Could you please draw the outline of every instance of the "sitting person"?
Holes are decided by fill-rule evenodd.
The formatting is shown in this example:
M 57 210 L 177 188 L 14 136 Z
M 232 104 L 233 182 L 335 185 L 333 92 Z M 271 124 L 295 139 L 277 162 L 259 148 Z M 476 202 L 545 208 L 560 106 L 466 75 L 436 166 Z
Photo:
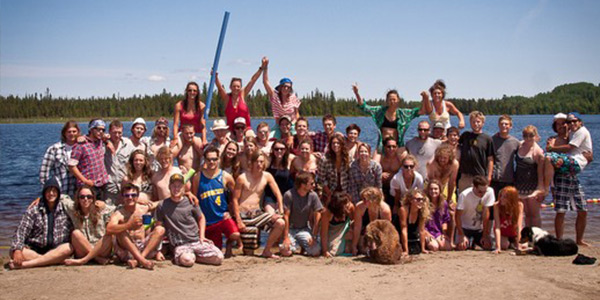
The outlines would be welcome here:
M 392 217 L 391 207 L 383 201 L 384 197 L 380 188 L 371 186 L 363 189 L 360 193 L 360 200 L 356 205 L 354 212 L 354 223 L 352 245 L 352 255 L 356 255 L 359 253 L 366 254 L 366 249 L 362 249 L 363 242 L 361 244 L 367 225 L 373 221 L 381 219 L 391 221 Z
M 165 227 L 170 244 L 174 249 L 174 263 L 181 266 L 190 267 L 196 262 L 205 264 L 220 265 L 223 260 L 223 254 L 210 240 L 205 238 L 205 231 L 206 221 L 199 207 L 191 204 L 189 199 L 185 197 L 184 176 L 176 173 L 170 177 L 169 186 L 171 197 L 161 201 L 156 210 L 156 229 Z
M 222 236 L 224 235 L 227 240 L 226 245 L 225 258 L 231 257 L 233 242 L 236 241 L 241 249 L 242 245 L 238 228 L 228 211 L 228 192 L 234 191 L 235 185 L 235 181 L 229 173 L 225 172 L 219 168 L 219 153 L 217 148 L 210 146 L 204 151 L 204 156 L 205 166 L 202 171 L 196 174 L 192 181 L 192 192 L 199 198 L 199 203 L 206 220 L 205 236 L 212 241 L 218 249 L 222 249 Z
M 346 253 L 351 253 L 351 244 L 353 234 L 351 230 L 351 223 L 354 216 L 354 206 L 351 201 L 351 196 L 344 192 L 334 192 L 326 208 L 322 214 L 321 227 L 321 255 L 328 258 L 345 254 Z
M 424 253 L 428 253 L 426 246 L 426 238 L 427 234 L 425 229 L 425 225 L 430 218 L 430 205 L 429 200 L 424 192 L 418 188 L 411 188 L 405 195 L 401 206 L 400 206 L 398 214 L 400 219 L 401 235 L 402 236 L 401 241 L 403 249 L 403 256 Z
M 71 244 L 74 251 L 74 255 L 75 259 L 66 259 L 65 265 L 83 265 L 93 259 L 100 264 L 108 264 L 112 253 L 112 245 L 113 237 L 106 234 L 106 225 L 115 208 L 102 202 L 97 199 L 93 189 L 87 186 L 82 186 L 76 191 L 75 196 L 76 200 L 64 199 L 62 203 L 66 210 L 74 227 L 71 237 Z
M 260 151 L 256 151 L 251 154 L 249 168 L 237 178 L 232 203 L 234 217 L 241 233 L 244 251 L 245 255 L 253 255 L 255 249 L 259 248 L 260 236 L 260 230 L 271 227 L 268 239 L 263 252 L 261 256 L 267 258 L 277 258 L 277 256 L 271 252 L 271 248 L 281 239 L 285 226 L 285 221 L 279 214 L 283 209 L 282 197 L 278 187 L 272 175 L 264 170 L 265 166 L 265 159 L 264 154 Z M 260 206 L 260 202 L 263 197 L 265 189 L 267 185 L 271 188 L 276 198 L 277 207 L 278 211 L 274 214 L 262 210 Z
M 60 203 L 63 202 L 58 181 L 53 177 L 45 182 L 40 202 L 28 208 L 21 221 L 14 235 L 10 250 L 10 260 L 8 264 L 9 269 L 31 268 L 51 265 L 62 264 L 73 252 L 69 244 L 70 235 L 73 228 L 65 209 Z
M 317 241 L 318 225 L 323 207 L 317 195 L 313 190 L 315 183 L 314 174 L 307 172 L 301 172 L 295 177 L 294 187 L 285 193 L 283 197 L 286 226 L 284 233 L 284 239 L 281 247 L 283 256 L 290 256 L 301 247 L 303 252 L 310 256 L 318 256 L 320 253 L 320 248 Z M 314 222 L 310 224 L 311 215 L 314 217 Z
M 122 187 L 122 205 L 112 215 L 106 228 L 106 234 L 116 235 L 116 242 L 114 245 L 114 252 L 120 261 L 127 264 L 130 268 L 136 268 L 138 264 L 147 269 L 152 270 L 155 264 L 147 259 L 152 257 L 159 261 L 164 260 L 164 257 L 159 250 L 165 231 L 162 226 L 157 226 L 152 232 L 147 232 L 142 221 L 142 216 L 149 213 L 149 206 L 137 203 L 140 190 L 138 186 L 131 184 L 127 184 Z
M 493 188 L 489 187 L 489 183 L 486 177 L 482 175 L 478 175 L 473 178 L 472 187 L 466 189 L 459 195 L 456 213 L 456 225 L 457 229 L 456 240 L 456 246 L 457 250 L 475 249 L 475 244 L 486 250 L 491 250 L 491 243 L 489 234 L 490 218 L 490 207 L 492 207 L 495 201 Z
M 452 240 L 453 235 L 449 230 L 449 224 L 451 221 L 451 216 L 448 203 L 445 196 L 441 192 L 442 185 L 438 179 L 432 179 L 429 183 L 426 189 L 427 197 L 430 199 L 432 212 L 430 220 L 426 223 L 427 237 L 427 249 L 431 251 L 436 251 L 441 250 L 445 251 L 452 250 L 454 246 Z
M 499 253 L 503 250 L 507 250 L 511 246 L 515 249 L 519 249 L 519 242 L 521 238 L 521 231 L 523 223 L 523 217 L 524 205 L 519 199 L 519 192 L 515 187 L 509 186 L 499 191 L 499 199 L 493 206 L 495 230 L 495 236 L 496 248 L 493 253 Z

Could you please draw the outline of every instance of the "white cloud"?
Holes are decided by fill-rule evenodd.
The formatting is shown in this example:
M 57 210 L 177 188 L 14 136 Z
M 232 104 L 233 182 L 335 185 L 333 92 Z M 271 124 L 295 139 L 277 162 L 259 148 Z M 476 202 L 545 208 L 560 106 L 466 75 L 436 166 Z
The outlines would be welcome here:
M 163 76 L 159 75 L 152 75 L 147 78 L 150 81 L 157 82 L 164 81 L 167 79 Z
M 238 65 L 247 66 L 252 65 L 252 62 L 241 58 L 238 58 L 238 59 L 231 61 L 230 61 L 226 64 L 231 65 Z

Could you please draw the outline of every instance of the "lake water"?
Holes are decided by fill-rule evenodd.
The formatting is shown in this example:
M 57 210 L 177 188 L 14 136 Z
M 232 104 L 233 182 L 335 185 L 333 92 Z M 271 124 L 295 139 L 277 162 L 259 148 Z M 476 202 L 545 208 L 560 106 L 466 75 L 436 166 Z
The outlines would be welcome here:
M 39 183 L 39 169 L 43 155 L 48 146 L 60 140 L 60 131 L 63 124 L 0 124 L 0 250 L 6 250 L 23 213 L 30 202 L 40 195 L 41 187 Z M 551 128 L 552 116 L 546 115 L 523 115 L 513 117 L 514 127 L 512 132 L 515 137 L 521 139 L 521 130 L 526 126 L 531 124 L 537 127 L 541 138 L 540 146 L 545 147 L 545 140 L 554 133 Z M 358 124 L 363 129 L 359 139 L 374 146 L 377 141 L 377 128 L 369 117 L 339 117 L 337 121 L 337 130 L 345 132 L 345 127 L 352 123 Z M 597 162 L 593 162 L 579 175 L 587 198 L 600 198 L 600 170 Z M 588 226 L 586 232 L 586 238 L 591 240 L 600 241 L 600 204 L 588 204 Z M 600 115 L 587 115 L 583 118 L 585 126 L 591 131 L 594 145 L 600 145 Z M 543 227 L 553 233 L 554 212 L 551 208 L 542 209 Z M 497 131 L 498 116 L 487 116 L 484 131 L 491 135 Z M 565 228 L 566 236 L 574 238 L 574 225 L 575 213 L 571 212 L 567 214 Z M 309 118 L 309 123 L 311 130 L 322 130 L 321 118 Z M 415 136 L 418 120 L 414 120 L 406 135 L 405 141 Z M 253 129 L 260 121 L 265 121 L 273 127 L 274 119 L 264 119 L 256 118 L 251 121 Z M 129 135 L 130 122 L 124 122 L 125 130 L 125 135 Z M 87 123 L 80 123 L 83 132 L 87 133 Z M 153 128 L 153 122 L 148 122 L 148 136 Z M 457 119 L 453 117 L 452 124 L 458 124 Z M 209 129 L 208 136 L 212 140 L 212 133 Z M 549 204 L 552 200 L 548 198 L 544 201 Z M 213 126 L 210 119 L 208 127 Z M 419 120 L 426 119 L 422 116 Z

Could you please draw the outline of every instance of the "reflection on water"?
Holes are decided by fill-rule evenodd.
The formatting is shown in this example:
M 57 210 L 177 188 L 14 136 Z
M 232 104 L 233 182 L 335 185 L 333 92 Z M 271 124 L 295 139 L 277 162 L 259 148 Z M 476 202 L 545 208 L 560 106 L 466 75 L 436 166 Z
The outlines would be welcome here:
M 41 160 L 46 148 L 60 139 L 60 131 L 63 124 L 0 124 L 0 251 L 5 251 L 28 204 L 39 195 L 41 188 L 38 179 Z M 530 124 L 535 125 L 538 129 L 541 139 L 540 145 L 544 147 L 545 139 L 554 134 L 550 127 L 552 116 L 540 115 L 532 116 L 513 116 L 513 135 L 520 139 L 522 128 Z M 337 121 L 337 131 L 344 132 L 346 127 L 354 122 L 362 128 L 360 139 L 374 146 L 377 141 L 377 130 L 371 119 L 366 117 L 355 118 L 339 117 Z M 593 162 L 579 175 L 587 198 L 600 198 L 600 171 L 597 166 L 598 162 Z M 600 204 L 588 204 L 589 211 L 587 220 L 586 239 L 600 241 Z M 583 119 L 585 125 L 591 133 L 594 145 L 600 145 L 600 115 L 585 115 Z M 554 232 L 554 212 L 552 208 L 543 208 L 542 213 L 543 227 L 550 232 Z M 574 238 L 575 212 L 568 212 L 565 222 L 565 236 Z M 487 116 L 484 132 L 492 134 L 497 131 L 498 116 Z M 309 118 L 310 130 L 322 130 L 321 118 Z M 416 135 L 416 121 L 413 121 L 406 135 L 406 141 Z M 263 120 L 273 126 L 275 122 L 271 119 L 257 119 L 252 120 L 253 128 Z M 130 122 L 124 122 L 125 135 L 129 135 Z M 153 122 L 147 119 L 148 127 L 148 136 L 153 128 Z M 83 132 L 87 132 L 87 124 L 81 123 L 79 125 Z M 213 136 L 210 130 L 206 134 L 211 140 Z M 213 120 L 209 120 L 207 125 L 209 129 Z M 453 117 L 452 123 L 457 124 L 457 119 Z M 551 200 L 549 196 L 545 201 L 550 204 Z

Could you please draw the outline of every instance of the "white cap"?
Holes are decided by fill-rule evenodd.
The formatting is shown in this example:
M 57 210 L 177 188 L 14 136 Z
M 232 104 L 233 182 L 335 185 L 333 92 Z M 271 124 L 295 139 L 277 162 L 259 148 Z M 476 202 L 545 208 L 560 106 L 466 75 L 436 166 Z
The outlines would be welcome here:
M 132 127 L 136 125 L 137 124 L 141 124 L 145 127 L 146 127 L 146 123 L 144 119 L 140 117 L 136 118 L 133 122 Z
M 234 124 L 242 124 L 247 125 L 246 122 L 245 118 L 243 117 L 239 117 L 234 120 Z
M 567 115 L 563 113 L 558 113 L 554 116 L 553 120 L 555 121 L 559 119 L 567 119 Z

